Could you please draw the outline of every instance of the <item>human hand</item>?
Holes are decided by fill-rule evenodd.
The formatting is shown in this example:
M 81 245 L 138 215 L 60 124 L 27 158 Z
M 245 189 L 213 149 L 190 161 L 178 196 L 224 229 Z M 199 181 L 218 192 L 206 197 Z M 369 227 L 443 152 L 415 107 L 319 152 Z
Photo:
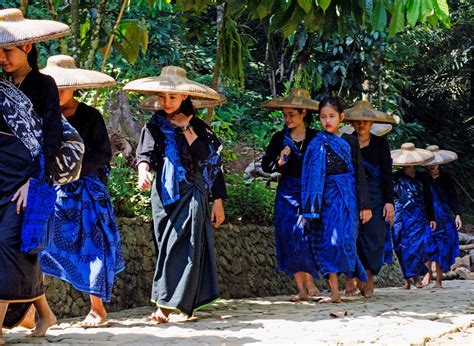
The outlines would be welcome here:
M 385 219 L 385 221 L 390 223 L 390 225 L 393 225 L 394 219 L 394 207 L 392 203 L 387 203 L 384 205 L 383 212 L 383 216 Z
M 434 231 L 436 230 L 437 225 L 435 221 L 430 221 L 429 225 L 430 225 L 431 230 Z
M 362 223 L 363 224 L 367 223 L 372 217 L 372 210 L 370 209 L 363 209 L 365 210 L 360 210 L 360 219 Z
M 11 201 L 14 202 L 16 201 L 16 211 L 19 215 L 21 211 L 25 209 L 27 205 L 27 201 L 29 186 L 29 180 L 23 184 L 16 192 L 13 196 L 13 197 Z
M 462 222 L 460 215 L 456 215 L 455 219 L 456 229 L 459 230 L 461 229 L 463 225 Z
M 280 156 L 278 161 L 278 165 L 281 166 L 287 163 L 287 158 L 291 153 L 291 149 L 288 147 L 290 146 L 285 146 L 285 148 L 281 151 Z
M 213 226 L 218 229 L 225 219 L 225 215 L 223 205 L 223 200 L 221 199 L 216 199 L 214 201 L 211 213 L 211 222 L 213 222 Z
M 150 189 L 152 185 L 153 178 L 153 174 L 149 171 L 149 166 L 147 163 L 143 162 L 139 164 L 138 169 L 138 188 L 142 191 L 146 191 Z

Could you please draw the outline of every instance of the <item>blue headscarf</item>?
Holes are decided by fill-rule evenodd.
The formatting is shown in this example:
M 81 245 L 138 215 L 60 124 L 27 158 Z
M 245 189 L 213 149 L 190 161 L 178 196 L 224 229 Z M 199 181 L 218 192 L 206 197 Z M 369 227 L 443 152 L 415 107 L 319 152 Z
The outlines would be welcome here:
M 320 218 L 322 200 L 326 175 L 326 149 L 329 145 L 333 151 L 343 159 L 347 166 L 350 174 L 353 170 L 350 145 L 343 139 L 326 131 L 322 131 L 317 134 L 310 143 L 307 148 L 304 157 L 302 173 L 302 198 L 303 216 L 308 219 L 315 218 Z

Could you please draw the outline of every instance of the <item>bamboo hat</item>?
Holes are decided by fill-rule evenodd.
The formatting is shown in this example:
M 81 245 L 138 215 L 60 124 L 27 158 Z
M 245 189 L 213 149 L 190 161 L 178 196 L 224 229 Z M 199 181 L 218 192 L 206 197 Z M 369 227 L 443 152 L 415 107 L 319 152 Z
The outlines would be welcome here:
M 115 80 L 106 74 L 91 70 L 77 68 L 73 58 L 67 55 L 56 55 L 48 58 L 47 65 L 41 72 L 52 77 L 56 82 L 58 89 L 66 89 L 68 88 L 81 89 L 103 87 L 109 86 L 115 84 Z
M 219 93 L 219 100 L 201 99 L 192 99 L 191 101 L 194 108 L 197 109 L 213 107 L 219 106 L 225 103 L 227 100 L 225 96 Z M 155 96 L 150 96 L 143 100 L 140 104 L 140 108 L 147 110 L 156 111 L 162 109 L 159 102 L 158 96 L 154 95 Z
M 383 136 L 390 132 L 393 128 L 391 124 L 386 124 L 374 123 L 370 129 L 370 133 L 377 136 Z M 352 134 L 355 130 L 351 123 L 340 128 L 339 129 L 340 132 L 348 134 Z
M 435 157 L 434 153 L 428 150 L 424 149 L 415 148 L 415 145 L 412 143 L 403 143 L 400 149 L 392 150 L 391 153 L 391 157 L 393 161 L 393 166 L 405 166 L 422 165 L 432 161 Z
M 55 21 L 49 20 L 25 19 L 22 13 L 19 9 L 12 8 L 0 10 L 0 48 L 20 45 L 30 43 L 34 43 L 57 38 L 67 35 L 70 30 L 68 25 Z
M 372 121 L 376 123 L 390 123 L 394 124 L 397 123 L 396 119 L 392 116 L 386 113 L 374 109 L 371 103 L 367 101 L 358 101 L 352 106 L 354 107 L 344 110 L 345 117 L 344 120 L 347 121 Z
M 162 69 L 160 76 L 154 77 L 148 77 L 132 81 L 126 84 L 123 89 L 129 91 L 145 94 L 168 93 L 172 93 L 189 95 L 193 98 L 209 99 L 219 101 L 219 94 L 214 90 L 200 83 L 198 83 L 186 78 L 186 71 L 182 68 L 174 66 L 167 66 Z
M 293 108 L 313 110 L 317 111 L 319 108 L 319 102 L 311 99 L 310 95 L 308 90 L 301 88 L 295 88 L 290 90 L 290 96 L 276 98 L 274 99 L 265 101 L 261 103 L 261 107 L 266 108 L 272 109 Z
M 426 164 L 425 165 L 427 166 L 444 164 L 455 160 L 458 159 L 458 155 L 453 151 L 444 150 L 440 150 L 438 146 L 436 145 L 431 145 L 426 147 L 426 149 L 430 151 L 434 154 L 434 159 Z

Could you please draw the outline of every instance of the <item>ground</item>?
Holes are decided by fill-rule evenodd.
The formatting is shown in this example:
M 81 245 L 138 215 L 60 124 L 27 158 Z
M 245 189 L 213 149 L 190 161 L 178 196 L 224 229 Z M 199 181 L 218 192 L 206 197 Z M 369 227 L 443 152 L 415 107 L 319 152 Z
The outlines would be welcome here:
M 369 300 L 359 296 L 347 299 L 341 304 L 321 305 L 314 302 L 292 303 L 285 301 L 286 297 L 271 297 L 250 299 L 222 300 L 198 313 L 198 318 L 194 321 L 184 321 L 177 315 L 172 316 L 172 322 L 158 326 L 146 318 L 153 311 L 152 307 L 139 308 L 110 314 L 108 324 L 100 328 L 85 329 L 75 326 L 79 319 L 64 320 L 57 326 L 52 328 L 46 338 L 32 339 L 24 339 L 26 329 L 18 328 L 6 333 L 7 342 L 14 344 L 31 343 L 57 343 L 107 345 L 126 344 L 140 345 L 145 344 L 234 344 L 268 343 L 277 344 L 299 343 L 351 345 L 359 343 L 413 345 L 454 345 L 467 344 L 474 345 L 474 281 L 445 281 L 443 290 L 427 289 L 414 289 L 409 291 L 398 288 L 377 289 L 377 296 Z

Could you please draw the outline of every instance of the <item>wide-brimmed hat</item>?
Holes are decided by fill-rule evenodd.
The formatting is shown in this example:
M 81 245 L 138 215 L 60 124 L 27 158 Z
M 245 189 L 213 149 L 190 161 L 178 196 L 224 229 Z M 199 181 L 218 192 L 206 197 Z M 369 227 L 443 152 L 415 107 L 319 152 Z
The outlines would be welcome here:
M 182 68 L 174 66 L 167 66 L 162 69 L 160 76 L 144 78 L 132 81 L 126 84 L 123 89 L 127 91 L 131 91 L 146 94 L 169 93 L 183 94 L 191 96 L 191 98 L 195 98 L 219 100 L 219 94 L 211 88 L 186 78 L 186 71 Z
M 68 25 L 55 21 L 50 20 L 28 19 L 24 18 L 22 13 L 19 9 L 12 8 L 0 10 L 0 48 L 20 45 L 30 43 L 34 43 L 62 37 L 68 34 L 70 30 Z
M 370 129 L 370 133 L 377 136 L 383 136 L 390 132 L 393 128 L 392 125 L 388 124 L 374 123 Z M 340 128 L 339 129 L 340 132 L 348 134 L 352 134 L 355 130 L 353 126 L 351 124 L 347 124 Z
M 40 71 L 44 74 L 49 75 L 55 80 L 58 89 L 66 89 L 68 88 L 81 89 L 103 87 L 114 85 L 116 80 L 106 74 L 91 70 L 77 68 L 73 58 L 67 55 L 56 55 L 48 58 L 46 67 Z
M 227 100 L 225 96 L 219 93 L 219 100 L 201 99 L 192 99 L 191 101 L 194 108 L 197 109 L 215 107 L 219 106 L 225 103 Z M 155 96 L 150 96 L 144 99 L 140 104 L 140 108 L 147 110 L 155 111 L 163 109 L 160 104 L 158 96 L 154 95 Z
M 311 99 L 310 95 L 308 90 L 301 88 L 295 88 L 290 90 L 290 96 L 280 97 L 270 100 L 265 101 L 261 103 L 261 107 L 266 108 L 273 109 L 292 108 L 313 110 L 317 111 L 319 108 L 319 102 Z
M 416 148 L 413 143 L 403 143 L 400 149 L 392 150 L 391 153 L 391 157 L 393 161 L 393 166 L 405 166 L 422 165 L 432 161 L 434 158 L 434 153 L 428 150 L 424 149 Z
M 351 108 L 344 110 L 345 117 L 344 120 L 347 121 L 372 121 L 376 123 L 389 123 L 393 124 L 397 123 L 395 117 L 386 113 L 374 109 L 371 103 L 367 101 L 357 101 Z
M 425 164 L 425 166 L 436 165 L 444 164 L 455 160 L 458 159 L 458 155 L 453 151 L 445 150 L 440 150 L 438 146 L 436 145 L 431 145 L 425 148 L 434 154 L 434 159 L 431 161 Z

